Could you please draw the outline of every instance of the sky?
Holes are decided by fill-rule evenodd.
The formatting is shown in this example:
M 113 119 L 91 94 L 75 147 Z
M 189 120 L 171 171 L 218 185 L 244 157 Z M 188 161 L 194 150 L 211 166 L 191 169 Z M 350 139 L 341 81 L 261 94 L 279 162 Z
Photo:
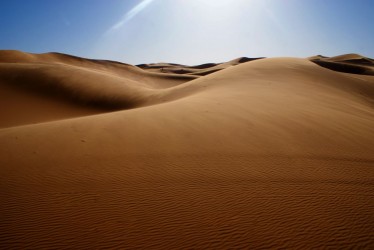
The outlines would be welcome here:
M 357 53 L 374 58 L 374 0 L 62 0 L 0 0 L 0 49 L 11 49 L 34 53 L 59 52 L 89 58 L 113 60 L 133 64 L 160 62 L 191 64 L 227 61 L 241 56 L 254 57 L 277 57 L 281 56 L 306 57 L 319 54 L 329 56 L 351 53 Z

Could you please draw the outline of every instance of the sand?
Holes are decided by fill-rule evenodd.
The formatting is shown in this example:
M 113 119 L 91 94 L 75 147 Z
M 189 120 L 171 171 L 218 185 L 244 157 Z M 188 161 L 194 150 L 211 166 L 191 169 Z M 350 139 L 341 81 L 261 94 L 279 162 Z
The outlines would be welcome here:
M 374 80 L 372 59 L 353 54 L 336 57 L 235 59 L 229 62 L 190 66 L 165 63 L 134 66 L 117 62 L 85 59 L 56 53 L 30 54 L 17 51 L 0 51 L 0 249 L 8 249 L 111 249 L 249 249 L 374 248 Z

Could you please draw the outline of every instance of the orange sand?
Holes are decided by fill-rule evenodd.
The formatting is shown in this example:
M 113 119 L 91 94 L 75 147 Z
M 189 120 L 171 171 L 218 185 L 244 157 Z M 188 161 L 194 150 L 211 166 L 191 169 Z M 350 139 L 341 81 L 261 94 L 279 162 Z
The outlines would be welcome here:
M 290 58 L 249 59 L 241 58 L 226 63 L 191 66 L 167 64 L 145 64 L 138 67 L 111 61 L 90 60 L 56 53 L 35 55 L 14 51 L 0 51 L 0 249 L 31 249 L 65 248 L 84 249 L 120 248 L 125 249 L 202 249 L 337 248 L 374 248 L 374 89 L 374 60 L 353 54 L 330 58 L 317 56 L 306 59 Z

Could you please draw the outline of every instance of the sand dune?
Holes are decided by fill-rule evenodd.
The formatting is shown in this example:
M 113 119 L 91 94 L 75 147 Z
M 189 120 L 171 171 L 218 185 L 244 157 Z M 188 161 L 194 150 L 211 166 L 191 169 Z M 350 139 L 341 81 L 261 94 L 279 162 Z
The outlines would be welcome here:
M 180 74 L 200 76 L 204 76 L 232 66 L 238 65 L 238 64 L 255 60 L 263 58 L 253 58 L 241 57 L 227 62 L 221 63 L 207 63 L 199 65 L 191 66 L 169 63 L 160 63 L 144 64 L 136 65 L 145 70 L 150 72 L 169 73 Z
M 172 74 L 160 74 L 146 72 L 134 66 L 109 61 L 91 60 L 55 53 L 37 55 L 24 53 L 16 51 L 4 51 L 0 56 L 0 79 L 1 97 L 0 106 L 14 108 L 13 112 L 3 109 L 1 113 L 3 118 L 0 122 L 0 127 L 5 127 L 79 116 L 138 107 L 152 103 L 157 103 L 174 98 L 173 96 L 161 93 L 158 89 L 164 89 L 176 86 L 196 78 L 192 76 L 184 76 Z M 44 112 L 44 105 L 48 112 Z
M 236 59 L 226 63 L 191 66 L 170 64 L 146 64 L 135 66 L 115 62 L 85 59 L 53 53 L 39 55 L 4 50 L 0 54 L 0 100 L 1 104 L 0 155 L 0 248 L 25 249 L 57 248 L 94 249 L 108 248 L 141 249 L 239 249 L 300 248 L 374 248 L 373 196 L 374 188 L 374 76 L 368 74 L 373 66 L 362 62 L 358 55 L 330 58 L 319 56 L 306 59 L 294 58 Z M 342 63 L 365 68 L 365 72 L 344 72 L 321 63 Z
M 374 75 L 374 60 L 357 54 L 345 54 L 347 55 L 342 55 L 334 57 L 327 57 L 317 56 L 308 58 L 313 62 L 323 67 L 340 72 L 355 74 Z

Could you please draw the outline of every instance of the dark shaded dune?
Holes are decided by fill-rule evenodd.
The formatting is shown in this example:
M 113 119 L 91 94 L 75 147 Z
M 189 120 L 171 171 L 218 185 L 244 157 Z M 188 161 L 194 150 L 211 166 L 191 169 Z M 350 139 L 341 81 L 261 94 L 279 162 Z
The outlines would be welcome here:
M 191 76 L 196 76 L 196 77 L 209 74 L 213 72 L 215 72 L 224 68 L 225 67 L 221 67 L 218 69 L 216 69 L 216 66 L 214 66 L 206 68 L 198 69 L 200 68 L 195 68 L 192 66 L 170 66 L 160 67 L 156 67 L 144 68 L 145 71 L 150 72 L 164 74 L 174 74 L 182 76 L 187 76 L 193 77 Z
M 209 69 L 207 69 L 195 72 L 189 73 L 189 75 L 205 76 L 219 71 L 224 69 L 217 68 L 219 69 L 216 69 L 212 68 L 214 69 L 207 68 Z
M 144 69 L 161 69 L 167 67 L 171 67 L 168 65 L 154 65 L 142 64 L 140 65 L 135 65 L 138 67 Z
M 143 94 L 146 90 L 144 86 L 140 86 L 136 82 L 132 82 L 129 79 L 125 80 L 101 72 L 64 65 L 47 65 L 43 64 L 39 65 L 17 64 L 18 65 L 2 64 L 0 67 L 0 78 L 1 82 L 15 88 L 22 88 L 34 94 L 49 95 L 81 105 L 93 106 L 102 109 L 110 110 L 131 108 L 137 106 L 141 101 Z
M 198 78 L 198 77 L 207 75 L 221 70 L 226 68 L 226 66 L 221 66 L 221 64 L 216 64 L 216 66 L 209 67 L 200 69 L 199 68 L 195 68 L 192 66 L 182 67 L 176 66 L 172 66 L 156 68 L 148 68 L 143 70 L 150 72 L 164 74 L 171 74 L 188 77 L 194 77 Z
M 53 121 L 71 118 L 75 118 L 97 114 L 110 111 L 106 108 L 90 105 L 82 105 L 70 100 L 68 100 L 59 93 L 56 95 L 34 89 L 16 86 L 0 81 L 0 108 L 0 128 L 10 127 L 43 122 Z
M 187 68 L 198 69 L 204 69 L 213 67 L 219 64 L 215 63 L 204 63 L 206 64 L 202 64 L 194 66 L 190 66 Z
M 369 58 L 364 58 L 360 59 L 354 59 L 341 61 L 343 62 L 351 64 L 355 64 L 367 66 L 374 66 L 374 60 Z
M 185 68 L 166 68 L 162 69 L 161 73 L 171 73 L 183 75 L 196 76 L 204 76 L 217 72 L 226 68 L 228 68 L 226 66 L 222 66 L 219 64 L 215 65 L 217 66 L 213 66 L 209 68 L 201 69 L 194 69 L 189 67 Z
M 345 55 L 341 55 L 332 57 L 326 57 L 318 55 L 319 56 L 310 57 L 307 59 L 314 61 L 314 60 L 319 61 L 348 64 L 361 66 L 374 66 L 374 60 L 370 58 L 357 54 L 343 54 Z
M 254 61 L 261 59 L 264 59 L 264 57 L 258 58 L 251 58 L 245 57 L 241 57 L 227 62 L 221 63 L 219 63 L 208 68 L 202 69 L 201 71 L 197 71 L 193 73 L 190 73 L 190 75 L 198 75 L 203 76 L 211 74 L 224 69 L 244 63 Z
M 242 57 L 238 59 L 237 60 L 238 63 L 243 63 L 256 60 L 260 59 L 264 59 L 264 57 L 254 58 Z
M 186 67 L 188 66 L 179 64 L 171 63 L 152 63 L 150 64 L 143 64 L 135 65 L 138 67 L 144 69 L 158 69 L 172 67 Z
M 186 70 L 187 69 L 206 69 L 214 67 L 219 67 L 224 65 L 226 66 L 231 65 L 235 65 L 264 58 L 265 57 L 255 58 L 241 57 L 227 62 L 221 63 L 206 63 L 198 65 L 194 65 L 190 66 L 180 64 L 168 63 L 159 63 L 143 64 L 135 65 L 138 67 L 146 70 L 151 69 L 163 69 L 163 72 L 166 72 L 174 70 L 177 68 Z M 183 73 L 178 73 L 181 74 Z
M 161 71 L 161 72 L 166 73 L 183 74 L 187 74 L 195 72 L 192 70 L 187 69 L 189 68 L 163 68 Z
M 257 58 L 251 58 L 245 57 L 241 57 L 227 62 L 225 63 L 208 63 L 195 66 L 188 66 L 188 68 L 193 69 L 202 69 L 205 71 L 200 71 L 192 72 L 189 74 L 197 75 L 201 75 L 201 76 L 210 74 L 226 68 L 228 67 L 237 65 L 243 63 L 253 61 L 260 59 L 262 59 L 265 57 Z
M 240 57 L 227 62 L 221 63 L 209 63 L 193 66 L 188 66 L 188 68 L 201 69 L 206 69 L 216 67 L 216 68 L 219 67 L 222 69 L 228 67 L 228 66 L 232 66 L 247 62 L 254 61 L 259 59 L 263 59 L 264 57 L 255 58 L 241 57 Z
M 136 66 L 148 72 L 167 74 L 187 75 L 188 74 L 196 72 L 199 68 L 196 68 L 184 65 L 177 64 L 159 63 L 155 63 L 151 64 L 141 64 Z
M 321 55 L 316 55 L 314 56 L 309 57 L 306 59 L 312 60 L 328 58 L 328 57 Z
M 354 64 L 339 62 L 333 62 L 321 60 L 310 60 L 320 66 L 324 67 L 328 69 L 340 72 L 354 74 L 370 75 L 374 75 L 374 70 L 368 67 L 362 66 L 363 65 Z
M 227 62 L 221 63 L 207 63 L 198 65 L 190 66 L 183 65 L 179 64 L 155 63 L 151 64 L 144 64 L 136 65 L 146 71 L 150 72 L 165 73 L 169 73 L 181 75 L 200 76 L 205 76 L 227 68 L 233 66 L 243 63 L 252 61 L 265 58 L 264 57 L 256 58 L 241 57 Z
M 191 81 L 198 78 L 197 76 L 193 76 L 186 74 L 178 74 L 170 72 L 166 72 L 162 73 L 154 73 L 148 77 L 155 80 L 157 80 L 158 79 L 164 83 L 167 83 L 168 80 L 171 80 L 173 84 L 168 84 L 170 85 L 165 84 L 165 87 L 155 87 L 158 88 L 165 88 L 174 87 L 186 82 Z M 177 84 L 174 83 L 179 83 Z
M 134 65 L 140 68 L 144 68 L 148 67 L 148 64 L 137 64 L 139 65 Z

